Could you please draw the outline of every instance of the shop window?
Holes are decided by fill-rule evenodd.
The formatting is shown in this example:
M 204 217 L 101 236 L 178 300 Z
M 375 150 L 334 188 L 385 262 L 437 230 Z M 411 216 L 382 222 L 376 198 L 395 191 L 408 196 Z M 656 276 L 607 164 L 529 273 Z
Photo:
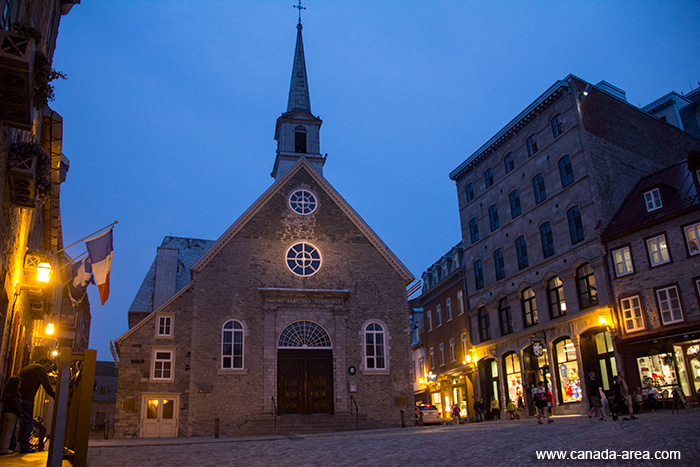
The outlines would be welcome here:
M 619 277 L 629 274 L 633 273 L 634 269 L 631 256 L 631 249 L 627 246 L 616 250 L 615 249 L 612 253 L 616 276 Z
M 524 327 L 529 327 L 534 325 L 538 323 L 538 314 L 537 310 L 535 294 L 531 287 L 529 287 L 522 291 L 521 297 L 521 301 L 523 317 Z
M 596 351 L 598 358 L 599 368 L 601 380 L 601 384 L 604 390 L 607 391 L 611 389 L 613 384 L 613 379 L 617 374 L 617 367 L 612 340 L 612 335 L 605 331 L 594 335 Z
M 519 399 L 523 397 L 523 389 L 520 362 L 517 355 L 514 353 L 510 353 L 504 357 L 503 363 L 506 376 L 507 392 L 508 399 L 512 401 L 517 405 Z
M 665 235 L 663 234 L 646 240 L 647 248 L 651 267 L 662 265 L 670 262 L 670 256 Z
M 509 334 L 513 332 L 511 308 L 510 308 L 508 299 L 509 298 L 505 297 L 499 300 L 499 315 L 501 332 L 501 336 Z
M 488 311 L 486 307 L 483 306 L 479 308 L 478 314 L 480 343 L 491 339 L 490 320 Z
M 673 353 L 661 353 L 637 358 L 638 367 L 642 386 L 645 387 L 649 382 L 661 392 L 665 390 L 669 392 L 678 384 L 674 362 L 674 357 Z
M 224 325 L 222 329 L 222 346 L 221 369 L 243 369 L 243 359 L 244 333 L 242 324 L 238 321 L 234 320 L 229 320 Z
M 593 269 L 589 263 L 585 263 L 576 269 L 576 279 L 579 304 L 580 308 L 582 309 L 597 305 L 598 301 L 596 283 Z
M 566 338 L 557 342 L 554 347 L 557 369 L 557 383 L 559 386 L 559 394 L 561 403 L 570 403 L 582 401 L 582 393 L 578 368 L 578 364 L 574 344 L 570 339 Z
M 677 286 L 665 287 L 667 288 L 656 289 L 656 294 L 662 322 L 665 325 L 683 321 L 683 314 Z
M 620 299 L 620 305 L 626 332 L 632 332 L 642 330 L 644 329 L 644 322 L 642 312 L 641 300 L 639 295 L 632 296 Z
M 552 319 L 565 315 L 567 308 L 564 296 L 563 283 L 557 275 L 548 280 L 547 285 L 548 300 L 551 320 Z

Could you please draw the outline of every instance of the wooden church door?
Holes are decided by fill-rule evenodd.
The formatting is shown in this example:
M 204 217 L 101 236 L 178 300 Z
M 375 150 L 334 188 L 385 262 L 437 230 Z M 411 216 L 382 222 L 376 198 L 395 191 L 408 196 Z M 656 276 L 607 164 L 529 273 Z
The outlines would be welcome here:
M 333 363 L 331 350 L 315 350 L 279 349 L 278 354 L 278 414 L 333 414 Z

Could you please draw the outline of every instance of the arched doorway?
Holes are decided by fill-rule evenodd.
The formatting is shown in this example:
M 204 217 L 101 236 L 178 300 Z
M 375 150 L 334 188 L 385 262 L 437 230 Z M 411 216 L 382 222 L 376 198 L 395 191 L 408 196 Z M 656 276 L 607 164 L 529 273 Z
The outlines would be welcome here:
M 333 403 L 333 362 L 330 337 L 323 327 L 312 321 L 300 320 L 292 323 L 281 333 L 278 342 L 277 380 L 278 384 L 278 414 L 332 414 L 334 410 Z
M 551 377 L 547 357 L 547 349 L 541 343 L 536 353 L 534 344 L 524 348 L 522 356 L 524 383 L 525 401 L 528 407 L 528 414 L 533 417 L 536 413 L 536 409 L 532 401 L 533 398 L 532 391 L 537 386 L 539 381 L 546 381 L 547 389 L 549 392 L 551 384 Z

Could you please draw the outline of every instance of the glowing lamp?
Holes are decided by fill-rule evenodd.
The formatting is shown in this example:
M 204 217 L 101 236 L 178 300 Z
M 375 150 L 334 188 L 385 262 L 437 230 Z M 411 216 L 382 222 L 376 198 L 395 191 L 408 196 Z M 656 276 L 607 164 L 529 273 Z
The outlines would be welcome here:
M 54 357 L 58 356 L 59 352 L 56 350 L 52 350 L 51 352 L 51 356 Z
M 39 282 L 48 283 L 51 275 L 52 269 L 50 264 L 46 262 L 41 262 L 36 266 L 37 272 L 37 281 Z
M 598 319 L 599 325 L 602 326 L 609 326 L 609 324 L 606 318 L 602 315 L 600 315 Z
M 52 323 L 48 323 L 46 326 L 45 330 L 45 334 L 48 335 L 53 335 L 55 331 L 55 325 Z

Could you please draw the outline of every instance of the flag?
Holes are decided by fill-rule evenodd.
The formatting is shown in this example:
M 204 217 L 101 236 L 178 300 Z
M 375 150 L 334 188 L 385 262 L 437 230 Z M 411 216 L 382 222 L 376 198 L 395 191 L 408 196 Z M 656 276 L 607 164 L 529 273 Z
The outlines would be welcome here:
M 85 241 L 87 248 L 95 282 L 97 284 L 102 306 L 105 303 L 109 295 L 109 279 L 113 254 L 113 230 L 111 227 L 109 230 L 99 235 Z
M 79 303 L 84 297 L 89 283 L 94 283 L 92 276 L 92 269 L 89 256 L 79 261 L 77 261 L 72 264 L 73 272 L 73 279 L 69 287 L 70 297 L 73 302 Z

